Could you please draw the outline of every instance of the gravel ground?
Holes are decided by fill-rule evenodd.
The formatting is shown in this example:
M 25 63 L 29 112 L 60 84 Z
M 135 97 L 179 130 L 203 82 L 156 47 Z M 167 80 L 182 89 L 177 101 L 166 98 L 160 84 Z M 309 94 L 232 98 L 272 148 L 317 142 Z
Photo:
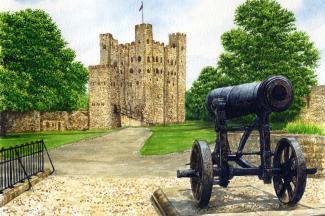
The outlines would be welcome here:
M 172 187 L 177 186 L 186 187 L 189 182 L 182 180 L 178 180 L 175 178 L 162 178 L 158 177 L 150 178 L 121 178 L 99 177 L 77 176 L 51 176 L 33 187 L 34 191 L 29 191 L 24 193 L 0 209 L 0 215 L 18 216 L 21 215 L 109 215 L 157 215 L 155 208 L 151 204 L 150 198 L 154 190 L 160 187 Z
M 153 191 L 160 187 L 163 188 L 174 188 L 180 190 L 190 188 L 188 179 L 177 179 L 172 177 L 164 178 L 160 177 L 146 178 L 121 178 L 101 177 L 79 176 L 50 176 L 49 178 L 34 186 L 34 191 L 28 191 L 15 199 L 0 209 L 0 215 L 12 215 L 16 216 L 23 215 L 119 215 L 158 215 L 150 200 Z M 305 205 L 317 207 L 324 207 L 325 199 L 325 179 L 309 179 L 303 199 L 300 201 Z M 252 177 L 238 177 L 231 181 L 230 187 L 242 186 L 244 185 L 248 186 L 252 185 L 274 194 L 272 185 L 265 185 L 260 181 Z M 232 205 L 218 206 L 231 213 L 235 208 L 238 213 L 238 208 L 242 208 L 243 203 Z M 256 194 L 246 194 L 248 190 L 240 187 L 237 189 L 245 191 L 244 197 L 237 196 L 233 199 L 247 199 L 247 196 L 255 198 Z M 234 195 L 232 189 L 227 195 L 227 188 L 223 198 L 218 199 L 226 199 Z M 272 211 L 273 206 L 266 203 L 265 207 Z M 254 211 L 254 208 L 250 210 Z

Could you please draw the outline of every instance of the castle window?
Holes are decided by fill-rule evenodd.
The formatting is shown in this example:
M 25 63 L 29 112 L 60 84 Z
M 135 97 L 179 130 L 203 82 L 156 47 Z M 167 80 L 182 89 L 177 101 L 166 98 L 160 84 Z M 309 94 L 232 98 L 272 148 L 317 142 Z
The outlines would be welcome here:
M 156 62 L 159 62 L 158 57 L 157 55 L 156 58 Z
M 122 88 L 123 84 L 122 81 L 120 85 Z
M 161 73 L 162 75 L 163 71 L 161 68 Z
M 149 39 L 147 39 L 147 44 L 149 44 Z
M 130 73 L 133 73 L 133 69 L 131 67 L 130 69 Z
M 117 66 L 117 61 L 114 61 L 113 66 L 115 69 Z
M 138 56 L 138 62 L 141 62 L 141 56 Z
M 139 39 L 138 43 L 141 44 L 141 41 Z
M 152 56 L 152 62 L 156 61 L 155 60 L 154 56 Z
M 160 63 L 162 63 L 162 57 L 160 57 Z
M 147 73 L 150 73 L 150 69 L 147 69 Z
M 139 85 L 139 81 L 136 81 L 136 84 Z
M 102 44 L 102 48 L 105 49 L 106 49 L 106 45 L 104 44 Z
M 123 65 L 123 61 L 121 61 L 121 65 Z
M 182 46 L 181 48 L 182 52 L 184 50 L 184 46 Z
M 172 46 L 174 49 L 176 46 L 174 42 Z
M 132 87 L 132 82 L 130 82 L 130 87 Z
M 148 55 L 147 60 L 147 62 L 150 62 L 150 57 Z
M 106 85 L 106 82 L 103 82 L 103 85 Z
M 104 103 L 101 103 L 102 106 L 104 106 Z
M 157 67 L 156 70 L 156 74 L 159 74 L 159 71 Z
M 115 87 L 115 82 L 113 82 L 113 86 Z
M 173 60 L 171 60 L 171 65 L 173 65 Z
M 140 70 L 139 68 L 138 73 L 141 73 L 141 69 Z

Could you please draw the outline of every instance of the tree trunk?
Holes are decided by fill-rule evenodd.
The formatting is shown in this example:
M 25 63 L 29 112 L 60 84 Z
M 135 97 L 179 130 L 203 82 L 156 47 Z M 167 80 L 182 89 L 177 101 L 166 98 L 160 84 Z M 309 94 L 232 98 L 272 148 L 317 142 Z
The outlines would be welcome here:
M 6 121 L 7 121 L 5 117 L 5 112 L 3 111 L 1 112 L 0 113 L 0 137 L 5 137 L 6 135 Z

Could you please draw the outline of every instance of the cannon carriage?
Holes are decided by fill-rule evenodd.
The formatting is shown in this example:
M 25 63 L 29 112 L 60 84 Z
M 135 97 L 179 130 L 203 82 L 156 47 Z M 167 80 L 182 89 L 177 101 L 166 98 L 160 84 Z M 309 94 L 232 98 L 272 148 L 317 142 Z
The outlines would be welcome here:
M 302 151 L 296 139 L 290 138 L 281 138 L 273 151 L 271 148 L 270 141 L 270 133 L 269 116 L 271 112 L 279 112 L 287 110 L 291 105 L 293 98 L 293 88 L 291 82 L 286 78 L 282 76 L 272 76 L 261 82 L 257 82 L 215 89 L 208 94 L 206 101 L 206 105 L 208 112 L 215 118 L 215 129 L 217 137 L 214 149 L 211 153 L 210 148 L 206 142 L 202 141 L 194 141 L 190 158 L 190 168 L 185 170 L 177 171 L 177 178 L 189 177 L 190 179 L 193 196 L 199 207 L 204 207 L 208 205 L 211 196 L 213 185 L 217 184 L 222 187 L 227 187 L 231 179 L 235 176 L 257 176 L 267 184 L 273 183 L 276 194 L 281 203 L 291 206 L 297 204 L 303 195 L 306 185 L 307 174 L 314 174 L 318 171 L 314 168 L 307 168 Z M 226 121 L 233 118 L 244 116 L 250 114 L 255 114 L 256 118 L 252 123 L 244 127 L 244 131 L 237 148 L 236 152 L 232 152 L 229 145 L 227 134 L 228 130 Z M 260 146 L 259 151 L 253 152 L 245 152 L 244 147 L 250 135 L 254 129 L 258 131 L 260 139 Z M 258 166 L 242 158 L 246 155 L 260 155 L 260 165 Z M 236 166 L 231 165 L 235 162 Z

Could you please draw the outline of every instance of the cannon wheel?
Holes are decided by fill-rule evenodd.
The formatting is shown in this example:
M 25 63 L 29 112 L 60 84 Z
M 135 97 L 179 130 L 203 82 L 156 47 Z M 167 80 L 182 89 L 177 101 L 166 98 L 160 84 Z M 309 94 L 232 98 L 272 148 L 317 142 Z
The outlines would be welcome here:
M 302 197 L 305 190 L 307 174 L 306 173 L 306 166 L 303 154 L 296 139 L 290 138 L 282 138 L 277 144 L 275 151 L 273 160 L 273 164 L 274 168 L 280 168 L 280 174 L 273 177 L 273 181 L 275 192 L 279 200 L 283 203 L 287 205 L 292 206 L 296 205 Z
M 191 155 L 190 163 L 190 167 L 196 171 L 199 176 L 191 178 L 191 186 L 192 192 L 197 204 L 201 208 L 207 206 L 209 202 L 211 196 L 213 184 L 213 167 L 211 153 L 210 149 L 207 143 L 203 141 L 195 141 L 193 144 Z

